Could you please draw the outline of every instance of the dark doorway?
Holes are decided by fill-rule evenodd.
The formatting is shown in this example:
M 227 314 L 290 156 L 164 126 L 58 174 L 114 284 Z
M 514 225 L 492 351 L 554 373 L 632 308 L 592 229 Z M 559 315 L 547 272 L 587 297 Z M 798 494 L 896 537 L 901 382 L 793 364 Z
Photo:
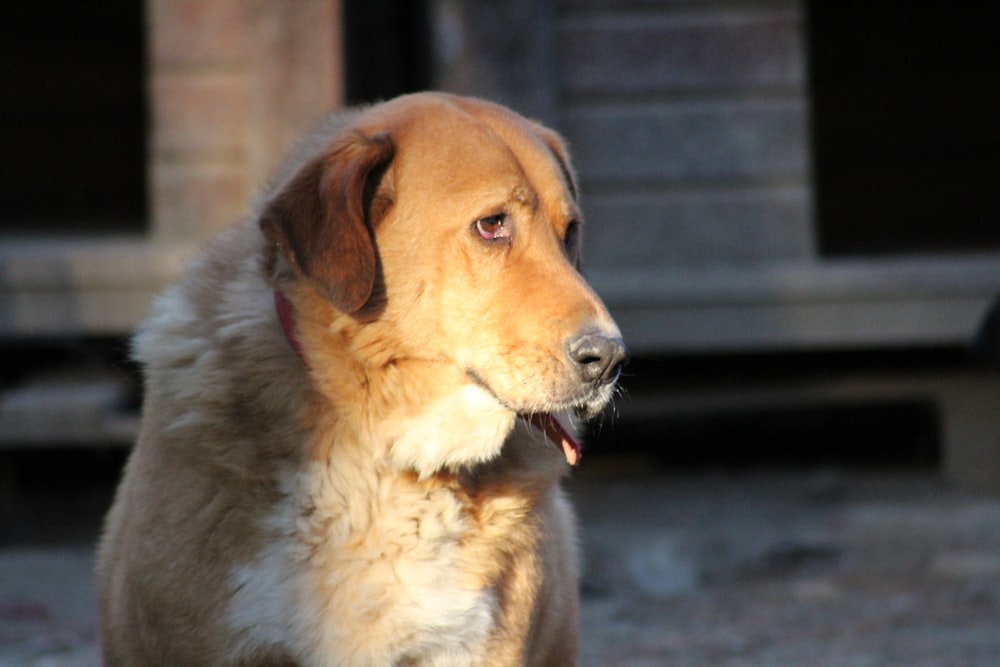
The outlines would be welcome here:
M 53 0 L 45 2 L 7 2 L 0 4 L 0 101 L 5 121 L 0 124 L 4 186 L 0 191 L 0 233 L 29 235 L 59 233 L 142 232 L 146 225 L 146 108 L 143 3 L 132 0 L 109 0 L 93 3 L 70 0 Z
M 396 0 L 369 0 L 365 2 L 344 2 L 343 6 L 346 82 L 345 98 L 348 104 L 372 103 L 406 93 L 427 89 L 432 85 L 433 73 L 430 16 L 426 1 L 400 2 Z
M 828 256 L 1000 250 L 1000 97 L 993 91 L 1000 79 L 1000 4 L 995 2 L 915 3 L 904 0 L 819 0 L 808 4 L 817 204 L 821 251 Z

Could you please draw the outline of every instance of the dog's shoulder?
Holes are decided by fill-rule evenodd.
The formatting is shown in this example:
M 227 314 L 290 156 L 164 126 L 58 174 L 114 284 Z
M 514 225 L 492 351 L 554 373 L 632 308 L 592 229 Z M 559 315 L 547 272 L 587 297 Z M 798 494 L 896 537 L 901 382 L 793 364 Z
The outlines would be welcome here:
M 225 232 L 188 266 L 181 279 L 155 300 L 150 317 L 141 325 L 132 341 L 133 357 L 142 366 L 147 390 L 146 410 L 157 415 L 159 425 L 187 424 L 192 434 L 200 427 L 207 427 L 198 440 L 203 440 L 206 433 L 219 433 L 220 440 L 230 439 L 219 432 L 265 435 L 274 430 L 289 430 L 289 421 L 310 391 L 309 379 L 278 325 L 268 274 L 267 245 L 255 224 L 246 223 Z

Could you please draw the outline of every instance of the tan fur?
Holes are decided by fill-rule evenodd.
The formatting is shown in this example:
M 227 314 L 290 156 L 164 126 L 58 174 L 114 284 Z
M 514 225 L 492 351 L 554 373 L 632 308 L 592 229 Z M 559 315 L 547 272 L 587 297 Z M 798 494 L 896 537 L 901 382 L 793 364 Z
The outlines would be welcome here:
M 159 302 L 134 343 L 147 377 L 143 424 L 100 544 L 98 571 L 103 650 L 107 667 L 233 665 L 252 667 L 343 665 L 573 665 L 576 659 L 577 560 L 572 512 L 558 484 L 567 467 L 561 452 L 521 416 L 577 408 L 591 415 L 608 401 L 612 385 L 586 386 L 566 354 L 567 340 L 584 330 L 620 336 L 602 304 L 575 270 L 576 247 L 563 245 L 569 224 L 580 219 L 568 157 L 558 136 L 492 103 L 438 94 L 422 94 L 335 116 L 299 149 L 249 222 L 222 235 Z M 303 359 L 291 348 L 274 311 L 274 289 L 290 300 Z M 510 239 L 483 240 L 474 223 L 498 212 L 506 213 Z

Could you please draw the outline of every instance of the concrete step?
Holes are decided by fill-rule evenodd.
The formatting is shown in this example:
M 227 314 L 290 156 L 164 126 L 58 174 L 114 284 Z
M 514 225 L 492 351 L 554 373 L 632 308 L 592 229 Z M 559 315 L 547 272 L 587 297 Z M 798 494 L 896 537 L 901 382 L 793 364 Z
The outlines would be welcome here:
M 139 421 L 138 411 L 131 399 L 133 393 L 131 383 L 128 378 L 110 371 L 96 370 L 65 369 L 54 375 L 49 374 L 30 377 L 25 381 L 0 393 L 0 447 L 80 445 L 78 446 L 128 446 L 134 441 Z

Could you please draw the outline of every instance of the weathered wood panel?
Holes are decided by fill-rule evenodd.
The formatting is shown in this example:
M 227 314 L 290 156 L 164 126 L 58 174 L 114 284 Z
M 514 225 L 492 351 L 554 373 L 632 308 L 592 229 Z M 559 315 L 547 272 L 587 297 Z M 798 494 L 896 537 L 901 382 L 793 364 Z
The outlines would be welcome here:
M 629 10 L 652 10 L 667 8 L 680 11 L 701 10 L 709 9 L 720 10 L 745 9 L 748 5 L 758 10 L 785 8 L 795 9 L 801 4 L 800 0 L 754 0 L 750 3 L 746 0 L 545 0 L 547 4 L 551 4 L 562 14 L 581 12 L 619 12 Z
M 725 89 L 801 88 L 805 78 L 800 14 L 793 11 L 742 11 L 738 12 L 647 16 L 572 20 L 563 21 L 557 33 L 559 85 L 564 95 L 659 94 L 681 90 L 706 91 Z
M 633 185 L 652 182 L 739 181 L 785 179 L 803 182 L 808 166 L 808 147 L 805 100 L 793 99 L 734 101 L 727 103 L 690 103 L 577 106 L 565 110 L 563 128 L 572 146 L 577 167 L 585 183 L 619 184 L 625 182 Z
M 1000 256 L 986 256 L 978 258 L 926 258 L 828 263 L 772 262 L 752 266 L 676 267 L 600 267 L 588 271 L 588 277 L 609 306 L 633 351 L 644 353 L 663 350 L 692 352 L 745 351 L 952 344 L 970 341 L 995 293 L 996 276 L 1000 274 Z
M 736 264 L 803 259 L 813 252 L 813 240 L 809 231 L 811 215 L 811 196 L 806 186 L 772 188 L 703 190 L 678 192 L 584 195 L 586 221 L 585 265 L 589 267 L 604 266 L 689 266 L 710 267 L 720 264 Z

